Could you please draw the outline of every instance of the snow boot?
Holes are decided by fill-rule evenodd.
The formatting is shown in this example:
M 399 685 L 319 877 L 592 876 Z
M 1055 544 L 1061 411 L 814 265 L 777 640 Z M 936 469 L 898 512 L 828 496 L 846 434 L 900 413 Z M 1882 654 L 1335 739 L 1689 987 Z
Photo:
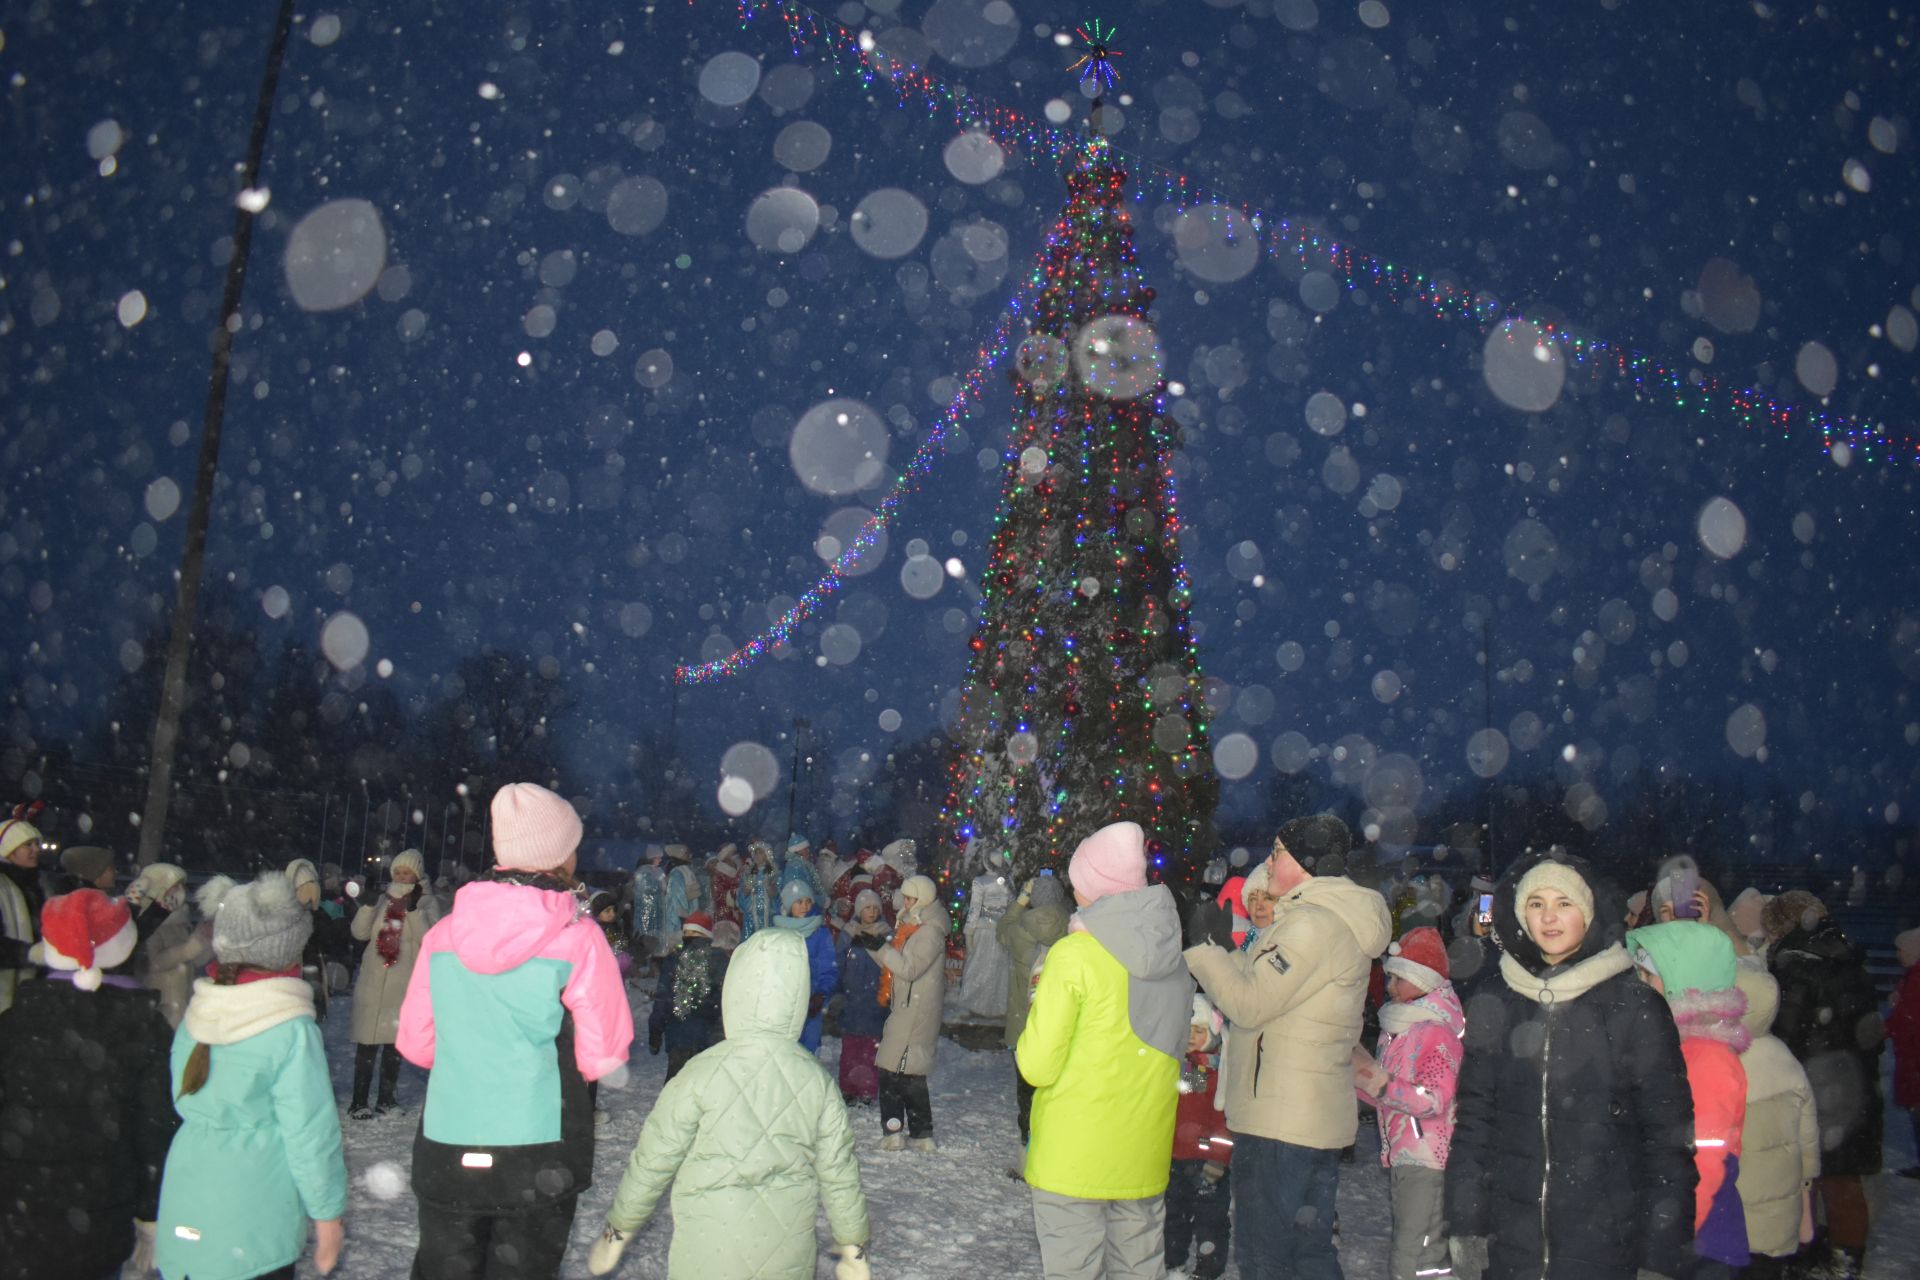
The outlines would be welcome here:
M 911 1139 L 911 1145 L 915 1151 L 924 1154 L 932 1154 L 938 1151 L 935 1140 L 930 1136 Z
M 906 1138 L 900 1133 L 889 1133 L 883 1137 L 879 1145 L 879 1150 L 887 1152 L 895 1152 L 904 1150 L 906 1145 Z

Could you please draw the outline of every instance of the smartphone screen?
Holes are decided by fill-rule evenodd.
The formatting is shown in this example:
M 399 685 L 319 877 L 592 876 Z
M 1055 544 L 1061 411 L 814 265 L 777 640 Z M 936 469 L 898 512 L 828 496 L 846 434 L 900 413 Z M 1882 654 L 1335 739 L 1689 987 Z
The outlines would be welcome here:
M 1490 917 L 1493 903 L 1493 894 L 1482 894 L 1479 898 L 1478 913 L 1483 917 Z

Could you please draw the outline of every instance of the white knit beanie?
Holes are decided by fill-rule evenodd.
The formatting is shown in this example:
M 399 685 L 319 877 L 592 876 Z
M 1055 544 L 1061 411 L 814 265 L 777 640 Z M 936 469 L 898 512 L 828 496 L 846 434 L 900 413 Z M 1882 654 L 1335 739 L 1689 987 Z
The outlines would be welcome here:
M 1530 894 L 1539 889 L 1556 889 L 1570 900 L 1581 913 L 1589 928 L 1594 924 L 1595 902 L 1593 890 L 1576 870 L 1566 864 L 1546 859 L 1537 864 L 1524 875 L 1517 886 L 1514 903 L 1516 911 L 1524 918 L 1525 904 Z

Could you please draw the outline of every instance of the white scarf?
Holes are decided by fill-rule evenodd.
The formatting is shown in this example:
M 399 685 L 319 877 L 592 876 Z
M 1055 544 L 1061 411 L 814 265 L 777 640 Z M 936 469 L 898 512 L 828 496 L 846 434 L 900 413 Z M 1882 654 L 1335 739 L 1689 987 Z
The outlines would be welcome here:
M 197 979 L 182 1024 L 191 1038 L 202 1045 L 226 1045 L 248 1039 L 289 1020 L 315 1017 L 313 989 L 304 978 L 278 977 L 224 987 L 206 978 Z
M 1585 959 L 1570 965 L 1557 966 L 1538 976 L 1525 969 L 1509 954 L 1502 954 L 1500 965 L 1501 975 L 1512 990 L 1539 1004 L 1565 1003 L 1574 1000 L 1608 979 L 1631 970 L 1633 963 L 1622 944 L 1616 943 Z

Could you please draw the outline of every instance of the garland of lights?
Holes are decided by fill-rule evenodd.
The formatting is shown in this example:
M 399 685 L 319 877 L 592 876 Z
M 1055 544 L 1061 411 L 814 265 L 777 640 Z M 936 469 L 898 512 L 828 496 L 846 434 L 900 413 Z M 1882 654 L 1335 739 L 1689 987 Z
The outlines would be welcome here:
M 889 85 L 902 105 L 917 104 L 930 115 L 948 115 L 956 126 L 1065 167 L 1096 163 L 1110 155 L 1124 157 L 1134 177 L 1147 176 L 1159 195 L 1180 210 L 1203 209 L 1227 221 L 1226 238 L 1252 231 L 1264 253 L 1325 272 L 1349 292 L 1377 289 L 1393 304 L 1416 303 L 1435 319 L 1455 319 L 1492 329 L 1546 361 L 1556 355 L 1593 377 L 1611 375 L 1632 384 L 1635 396 L 1658 396 L 1699 414 L 1726 410 L 1747 429 L 1764 428 L 1786 438 L 1806 429 L 1819 432 L 1822 450 L 1843 466 L 1857 455 L 1869 463 L 1899 453 L 1920 461 L 1920 436 L 1891 434 L 1884 424 L 1788 403 L 1761 389 L 1664 362 L 1646 353 L 1527 316 L 1493 295 L 1371 255 L 1288 218 L 1272 219 L 1261 210 L 1212 191 L 1185 174 L 1124 153 L 1099 136 L 1090 139 L 1005 108 L 993 107 L 920 68 L 893 62 L 866 33 L 857 34 L 796 0 L 735 0 L 742 26 L 770 11 L 783 24 L 794 56 L 818 48 L 864 89 Z M 954 427 L 966 423 L 980 403 L 988 379 L 1013 349 L 1017 325 L 1045 279 L 1038 263 L 1011 299 L 953 399 L 860 532 L 794 606 L 739 648 L 718 660 L 676 666 L 675 681 L 687 685 L 715 682 L 738 674 L 781 646 L 839 590 L 846 577 L 891 525 L 904 499 L 932 469 Z M 1112 32 L 1095 25 L 1093 36 L 1081 31 L 1090 51 L 1074 66 L 1110 78 Z M 1184 593 L 1191 593 L 1187 572 L 1183 562 L 1175 568 Z M 1132 199 L 1145 200 L 1146 185 L 1135 181 Z M 1055 246 L 1052 237 L 1039 255 L 1042 263 Z
M 687 685 L 709 683 L 737 675 L 789 640 L 793 632 L 839 590 L 848 574 L 874 546 L 890 525 L 906 497 L 934 466 L 954 428 L 967 422 L 982 399 L 989 377 L 1010 352 L 1019 320 L 1026 311 L 1044 276 L 1038 261 L 1006 305 L 991 339 L 980 348 L 976 364 L 966 373 L 949 404 L 858 533 L 815 584 L 785 613 L 739 648 L 723 658 L 699 664 L 680 664 L 675 669 L 675 681 Z
M 1181 210 L 1205 209 L 1220 217 L 1244 219 L 1267 254 L 1296 261 L 1305 270 L 1324 270 L 1349 292 L 1378 287 L 1392 300 L 1422 303 L 1434 318 L 1460 318 L 1488 328 L 1498 324 L 1510 339 L 1556 351 L 1573 366 L 1631 383 L 1635 394 L 1669 399 L 1675 408 L 1726 413 L 1747 429 L 1766 429 L 1784 438 L 1811 431 L 1835 462 L 1877 461 L 1897 456 L 1920 462 L 1920 433 L 1891 431 L 1884 422 L 1795 405 L 1753 385 L 1744 385 L 1619 344 L 1570 332 L 1563 326 L 1532 319 L 1516 307 L 1437 275 L 1414 271 L 1319 234 L 1316 230 L 1215 191 L 1185 174 L 1114 148 L 1134 177 L 1133 199 L 1143 201 L 1152 192 Z M 930 116 L 945 116 L 963 131 L 984 133 L 1005 146 L 1048 158 L 1057 168 L 1078 165 L 1086 152 L 1086 140 L 1071 130 L 1043 123 L 1016 111 L 990 105 L 917 66 L 895 62 L 867 32 L 856 33 L 798 0 L 735 0 L 741 26 L 770 13 L 782 23 L 795 57 L 814 48 L 864 90 L 890 86 L 902 107 L 916 104 Z M 1090 50 L 1076 65 L 1111 72 L 1110 30 L 1081 33 Z

